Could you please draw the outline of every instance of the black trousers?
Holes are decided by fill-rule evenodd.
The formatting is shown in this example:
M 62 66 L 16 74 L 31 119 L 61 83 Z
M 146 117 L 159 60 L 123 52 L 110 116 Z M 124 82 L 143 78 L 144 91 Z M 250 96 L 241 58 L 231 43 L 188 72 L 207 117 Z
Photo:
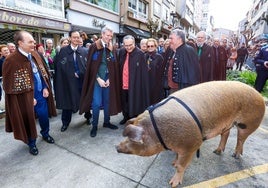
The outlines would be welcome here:
M 63 125 L 68 126 L 70 124 L 72 117 L 72 112 L 73 114 L 72 110 L 68 110 L 64 109 L 63 108 L 61 117 L 62 123 Z
M 122 101 L 121 99 L 122 103 L 122 113 L 124 117 L 124 118 L 129 119 L 129 107 L 128 94 L 128 90 L 122 90 Z
M 259 92 L 262 92 L 265 85 L 266 81 L 268 78 L 268 70 L 257 70 L 259 69 L 256 70 L 257 76 L 255 82 L 255 87 L 254 85 L 255 89 Z

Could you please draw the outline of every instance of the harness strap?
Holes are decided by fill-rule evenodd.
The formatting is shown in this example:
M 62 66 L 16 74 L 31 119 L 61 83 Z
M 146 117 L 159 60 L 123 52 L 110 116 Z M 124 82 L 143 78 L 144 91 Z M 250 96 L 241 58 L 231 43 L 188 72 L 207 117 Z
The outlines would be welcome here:
M 201 132 L 202 135 L 202 127 L 200 122 L 196 115 L 194 113 L 188 105 L 185 104 L 187 103 L 185 103 L 181 100 L 173 96 L 171 96 L 169 97 L 174 99 L 184 107 L 190 114 L 193 118 L 197 124 Z
M 153 111 L 160 106 L 164 105 L 166 103 L 171 99 L 167 98 L 166 100 L 161 101 L 161 102 L 151 106 L 147 109 L 149 112 L 151 120 L 157 136 L 159 140 L 162 145 L 166 150 L 170 150 L 165 144 L 160 133 L 155 121 L 153 114 Z
M 190 114 L 195 121 L 199 128 L 202 135 L 202 128 L 201 124 L 199 120 L 192 110 L 191 110 L 189 106 L 181 100 L 173 96 L 169 96 L 166 100 L 161 101 L 161 102 L 151 106 L 147 109 L 149 112 L 151 120 L 157 136 L 159 140 L 162 145 L 166 150 L 170 150 L 166 145 L 163 140 L 161 135 L 157 126 L 153 115 L 153 111 L 157 108 L 163 105 L 169 101 L 169 100 L 173 99 L 175 100 L 183 106 Z M 199 148 L 197 152 L 197 157 L 199 157 Z

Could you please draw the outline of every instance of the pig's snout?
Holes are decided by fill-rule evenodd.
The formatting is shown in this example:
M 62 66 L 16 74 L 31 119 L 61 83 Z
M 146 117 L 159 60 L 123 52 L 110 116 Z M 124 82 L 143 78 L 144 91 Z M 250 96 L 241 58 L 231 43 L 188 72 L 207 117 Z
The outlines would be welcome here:
M 120 143 L 122 144 L 120 144 L 116 146 L 115 146 L 118 153 L 131 154 L 131 152 L 123 145 L 125 144 Z
M 122 152 L 119 145 L 115 146 L 115 147 L 118 153 L 122 153 Z

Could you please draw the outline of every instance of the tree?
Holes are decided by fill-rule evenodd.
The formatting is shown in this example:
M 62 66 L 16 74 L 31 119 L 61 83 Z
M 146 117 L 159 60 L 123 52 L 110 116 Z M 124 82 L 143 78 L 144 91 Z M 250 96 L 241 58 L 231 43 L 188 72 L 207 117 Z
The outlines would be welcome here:
M 158 19 L 154 21 L 152 19 L 148 19 L 147 26 L 148 30 L 149 29 L 151 37 L 154 38 L 158 37 L 157 36 L 158 29 L 159 25 L 159 21 Z
M 249 41 L 251 41 L 255 36 L 255 35 L 254 31 L 250 28 L 248 29 L 247 29 L 241 32 L 241 33 L 243 36 L 245 40 L 246 48 L 248 45 Z

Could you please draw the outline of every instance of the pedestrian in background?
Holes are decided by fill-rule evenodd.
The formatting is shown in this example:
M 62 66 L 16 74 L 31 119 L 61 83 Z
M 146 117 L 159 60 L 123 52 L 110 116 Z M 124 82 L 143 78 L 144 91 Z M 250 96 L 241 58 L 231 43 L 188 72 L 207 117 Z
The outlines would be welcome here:
M 56 54 L 56 50 L 53 46 L 53 42 L 52 39 L 47 39 L 46 42 L 46 50 L 45 48 L 46 55 L 48 59 L 50 68 L 52 70 L 54 70 L 54 64 L 53 60 Z
M 68 37 L 62 37 L 59 42 L 59 46 L 57 46 L 56 55 L 55 56 L 59 53 L 60 49 L 64 47 L 69 45 L 70 42 Z M 54 58 L 55 60 L 55 57 Z
M 7 45 L 2 44 L 1 46 L 0 44 L 0 77 L 2 77 L 2 67 L 4 62 L 6 58 L 10 53 L 10 52 Z M 2 88 L 1 86 L 2 78 L 0 78 L 0 102 L 2 98 Z M 5 110 L 0 109 L 0 113 L 3 113 Z
M 150 102 L 149 95 L 148 71 L 147 63 L 145 62 L 145 58 L 144 54 L 140 49 L 135 46 L 135 41 L 134 37 L 130 35 L 126 35 L 123 39 L 124 47 L 120 49 L 119 55 L 120 71 L 120 79 L 121 97 L 122 111 L 124 118 L 120 122 L 120 124 L 125 124 L 128 119 L 135 117 L 144 111 L 148 107 Z
M 147 51 L 147 40 L 149 39 L 142 39 L 140 42 L 140 48 L 142 52 L 146 53 Z
M 5 91 L 6 117 L 6 132 L 13 132 L 15 139 L 20 140 L 29 145 L 29 152 L 33 155 L 37 155 L 38 151 L 36 144 L 37 133 L 35 119 L 35 113 L 37 115 L 41 129 L 40 133 L 45 141 L 52 144 L 54 140 L 49 134 L 49 121 L 48 116 L 56 113 L 50 86 L 48 73 L 40 56 L 35 50 L 35 41 L 30 33 L 23 31 L 19 31 L 14 35 L 14 40 L 18 48 L 14 53 L 7 57 L 3 65 L 3 87 Z
M 170 43 L 170 39 L 166 39 L 164 42 L 163 47 L 164 45 L 164 52 L 160 55 L 162 55 L 164 59 L 165 56 L 165 53 L 169 47 Z
M 245 45 L 245 43 L 242 43 L 241 47 L 237 49 L 237 53 L 236 66 L 236 70 L 237 70 L 241 71 L 242 67 L 248 56 L 248 51 Z
M 201 83 L 204 82 L 211 81 L 213 80 L 214 72 L 214 55 L 212 46 L 206 43 L 206 32 L 202 31 L 201 31 L 197 33 L 196 38 L 196 47 L 199 61 L 201 72 Z
M 37 44 L 36 47 L 37 52 L 38 52 L 42 59 L 45 63 L 48 69 L 50 69 L 48 59 L 46 55 L 45 50 L 43 44 Z
M 150 100 L 150 105 L 160 102 L 163 97 L 163 92 L 162 92 L 164 87 L 162 83 L 163 83 L 164 69 L 164 64 L 162 55 L 161 55 L 156 52 L 157 48 L 157 42 L 154 38 L 149 38 L 147 41 L 147 52 L 145 55 L 145 57 L 147 65 L 149 84 Z
M 7 43 L 7 46 L 10 52 L 10 53 L 14 53 L 16 49 L 16 47 L 14 43 Z
M 92 40 L 90 40 L 85 32 L 81 32 L 81 35 L 80 33 L 82 40 L 82 46 L 85 47 L 86 47 L 86 44 L 89 43 L 91 44 L 92 42 L 93 44 Z
M 235 46 L 234 46 L 232 42 L 230 42 L 229 45 L 230 51 L 230 55 L 227 61 L 227 70 L 233 70 L 233 67 L 236 62 L 237 54 L 237 50 Z
M 227 53 L 224 47 L 220 45 L 220 40 L 217 38 L 216 37 L 213 41 L 213 48 L 215 56 L 214 57 L 214 73 L 213 80 L 226 80 L 226 67 L 228 58 Z
M 63 132 L 67 130 L 72 118 L 72 113 L 76 113 L 79 109 L 80 98 L 84 76 L 86 68 L 87 56 L 87 52 L 83 48 L 78 45 L 80 39 L 80 35 L 78 31 L 73 30 L 69 32 L 70 41 L 70 45 L 66 46 L 61 49 L 59 53 L 56 57 L 54 61 L 56 66 L 55 67 L 55 83 L 54 81 L 55 87 L 55 92 L 56 106 L 58 109 L 62 109 L 62 113 L 61 117 L 62 123 L 61 131 Z M 86 119 L 89 121 L 90 116 Z
M 164 52 L 164 40 L 165 42 L 164 37 L 163 39 L 162 37 L 158 39 L 158 42 L 157 53 L 162 55 Z
M 262 92 L 266 82 L 268 78 L 268 45 L 262 47 L 257 54 L 253 61 L 255 61 L 254 62 L 256 66 L 256 70 L 257 76 L 255 82 L 255 86 L 254 84 L 255 89 L 259 92 Z
M 108 27 L 104 27 L 101 32 L 101 38 L 91 45 L 89 52 L 87 64 L 87 68 L 83 85 L 80 106 L 80 113 L 88 112 L 92 107 L 92 127 L 90 135 L 91 137 L 95 137 L 97 135 L 99 116 L 100 111 L 103 106 L 104 120 L 103 127 L 113 129 L 118 129 L 118 127 L 110 122 L 110 115 L 115 115 L 121 112 L 120 94 L 119 69 L 119 65 L 116 59 L 116 53 L 113 49 L 112 43 L 113 33 L 112 29 Z

